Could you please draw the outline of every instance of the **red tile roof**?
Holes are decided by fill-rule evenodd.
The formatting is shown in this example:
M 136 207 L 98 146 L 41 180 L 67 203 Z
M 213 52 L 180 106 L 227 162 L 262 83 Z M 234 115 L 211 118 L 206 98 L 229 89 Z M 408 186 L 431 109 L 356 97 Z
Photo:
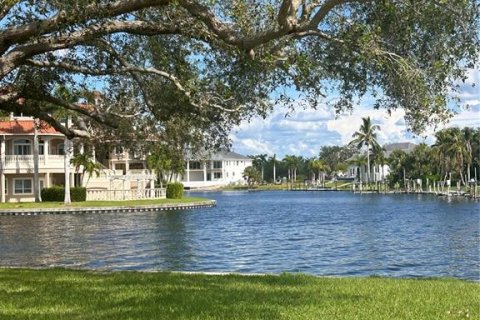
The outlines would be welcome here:
M 8 120 L 6 121 L 0 121 L 0 135 L 5 134 L 11 135 L 16 134 L 34 134 L 34 120 Z M 44 122 L 40 122 L 40 127 L 39 134 L 62 134 L 51 126 Z

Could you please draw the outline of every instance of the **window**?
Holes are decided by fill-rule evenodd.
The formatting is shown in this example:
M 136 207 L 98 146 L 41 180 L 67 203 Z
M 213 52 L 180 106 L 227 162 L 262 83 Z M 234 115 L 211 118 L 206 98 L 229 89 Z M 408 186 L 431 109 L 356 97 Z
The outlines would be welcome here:
M 214 161 L 213 163 L 213 167 L 216 169 L 221 169 L 222 167 L 222 162 L 220 161 Z
M 191 162 L 189 163 L 190 167 L 190 169 L 201 169 L 201 167 L 200 162 L 196 161 Z
M 57 154 L 60 155 L 65 155 L 65 147 L 64 143 L 62 143 L 58 145 L 57 148 Z
M 8 179 L 5 179 L 4 192 L 6 194 L 8 194 Z
M 39 141 L 39 153 L 40 155 L 44 155 L 45 151 L 44 153 L 45 148 L 44 145 L 44 141 Z
M 14 194 L 31 194 L 32 192 L 32 179 L 15 179 L 14 182 Z
M 123 146 L 119 145 L 116 145 L 115 150 L 115 154 L 122 154 L 124 153 L 124 149 Z
M 30 140 L 20 139 L 22 140 L 15 140 L 14 143 L 14 155 L 31 155 L 31 144 Z
M 220 172 L 214 172 L 214 179 L 221 179 L 222 177 L 222 173 Z

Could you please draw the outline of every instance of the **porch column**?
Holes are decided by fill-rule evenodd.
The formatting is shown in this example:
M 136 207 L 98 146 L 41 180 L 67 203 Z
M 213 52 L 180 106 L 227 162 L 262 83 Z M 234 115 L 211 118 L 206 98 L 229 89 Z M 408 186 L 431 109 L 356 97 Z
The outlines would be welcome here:
M 207 176 L 206 163 L 207 162 L 203 161 L 203 168 L 204 182 L 208 181 L 207 180 Z
M 190 182 L 190 171 L 189 164 L 189 160 L 187 160 L 186 176 L 186 181 L 189 182 Z
M 50 140 L 49 138 L 45 138 L 44 141 L 44 162 L 47 163 L 48 163 L 48 156 L 50 152 L 50 148 L 49 144 Z
M 6 142 L 5 141 L 5 137 L 3 137 L 0 141 L 0 153 L 1 157 L 0 170 L 1 170 L 0 177 L 0 200 L 2 203 L 6 202 L 5 191 L 5 176 L 4 172 L 5 164 L 5 150 L 6 150 L 5 146 Z
M 125 163 L 125 174 L 127 174 L 129 170 L 129 162 L 130 154 L 130 150 L 126 151 L 125 150 L 127 149 L 124 149 Z
M 51 181 L 50 172 L 46 172 L 45 175 L 45 187 L 48 188 L 51 186 Z
M 152 177 L 152 179 L 150 179 L 150 198 L 156 198 L 155 195 L 155 181 Z
M 221 179 L 222 181 L 226 181 L 225 176 L 225 163 L 226 163 L 225 161 L 221 161 L 221 167 L 222 175 Z

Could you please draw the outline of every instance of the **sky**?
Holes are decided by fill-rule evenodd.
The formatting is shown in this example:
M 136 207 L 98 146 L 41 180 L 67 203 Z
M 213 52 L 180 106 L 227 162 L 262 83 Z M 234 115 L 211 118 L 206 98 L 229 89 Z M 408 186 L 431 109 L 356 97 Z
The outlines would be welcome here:
M 414 136 L 407 129 L 404 119 L 404 109 L 393 111 L 390 116 L 385 110 L 374 110 L 366 100 L 365 102 L 355 107 L 353 113 L 342 115 L 336 118 L 334 110 L 323 105 L 317 106 L 317 110 L 300 108 L 296 112 L 285 118 L 286 110 L 278 106 L 266 119 L 254 118 L 249 122 L 245 121 L 230 134 L 232 142 L 232 150 L 244 155 L 267 154 L 271 156 L 276 153 L 277 158 L 282 158 L 286 155 L 294 155 L 308 157 L 318 156 L 321 146 L 345 145 L 352 139 L 352 135 L 361 125 L 361 118 L 370 116 L 374 124 L 378 124 L 381 128 L 377 137 L 380 144 L 399 142 L 408 142 L 434 144 L 434 128 L 429 128 L 420 136 Z M 447 127 L 455 126 L 460 127 L 480 127 L 480 69 L 471 69 L 468 73 L 468 78 L 461 86 L 458 97 L 471 108 L 461 110 L 445 125 L 438 127 L 437 130 Z

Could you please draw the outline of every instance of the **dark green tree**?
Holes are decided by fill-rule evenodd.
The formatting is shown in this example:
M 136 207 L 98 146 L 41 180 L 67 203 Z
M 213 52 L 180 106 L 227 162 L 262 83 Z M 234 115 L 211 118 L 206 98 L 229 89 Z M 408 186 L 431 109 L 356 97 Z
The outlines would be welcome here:
M 185 135 L 200 137 L 203 143 L 213 146 L 228 144 L 228 131 L 243 120 L 256 116 L 265 116 L 275 104 L 281 103 L 293 108 L 299 95 L 313 107 L 323 100 L 339 113 L 351 110 L 357 98 L 370 94 L 376 100 L 372 106 L 390 111 L 402 107 L 406 112 L 405 118 L 413 132 L 420 132 L 426 124 L 447 120 L 450 115 L 451 91 L 457 89 L 457 81 L 465 78 L 467 69 L 473 67 L 479 56 L 479 13 L 477 0 L 455 1 L 405 1 L 289 0 L 275 1 L 253 0 L 224 1 L 178 0 L 145 0 L 91 1 L 79 0 L 59 1 L 0 0 L 0 110 L 7 112 L 21 112 L 47 122 L 70 137 L 90 135 L 74 126 L 66 128 L 50 110 L 69 110 L 89 118 L 96 124 L 119 127 L 142 121 L 154 123 L 149 128 L 164 128 L 171 118 L 188 123 L 190 128 Z M 60 85 L 67 86 L 75 95 L 101 86 L 106 91 L 103 104 L 87 107 L 64 99 L 53 90 Z M 339 99 L 324 99 L 331 92 L 339 92 Z M 286 86 L 297 90 L 283 90 Z

